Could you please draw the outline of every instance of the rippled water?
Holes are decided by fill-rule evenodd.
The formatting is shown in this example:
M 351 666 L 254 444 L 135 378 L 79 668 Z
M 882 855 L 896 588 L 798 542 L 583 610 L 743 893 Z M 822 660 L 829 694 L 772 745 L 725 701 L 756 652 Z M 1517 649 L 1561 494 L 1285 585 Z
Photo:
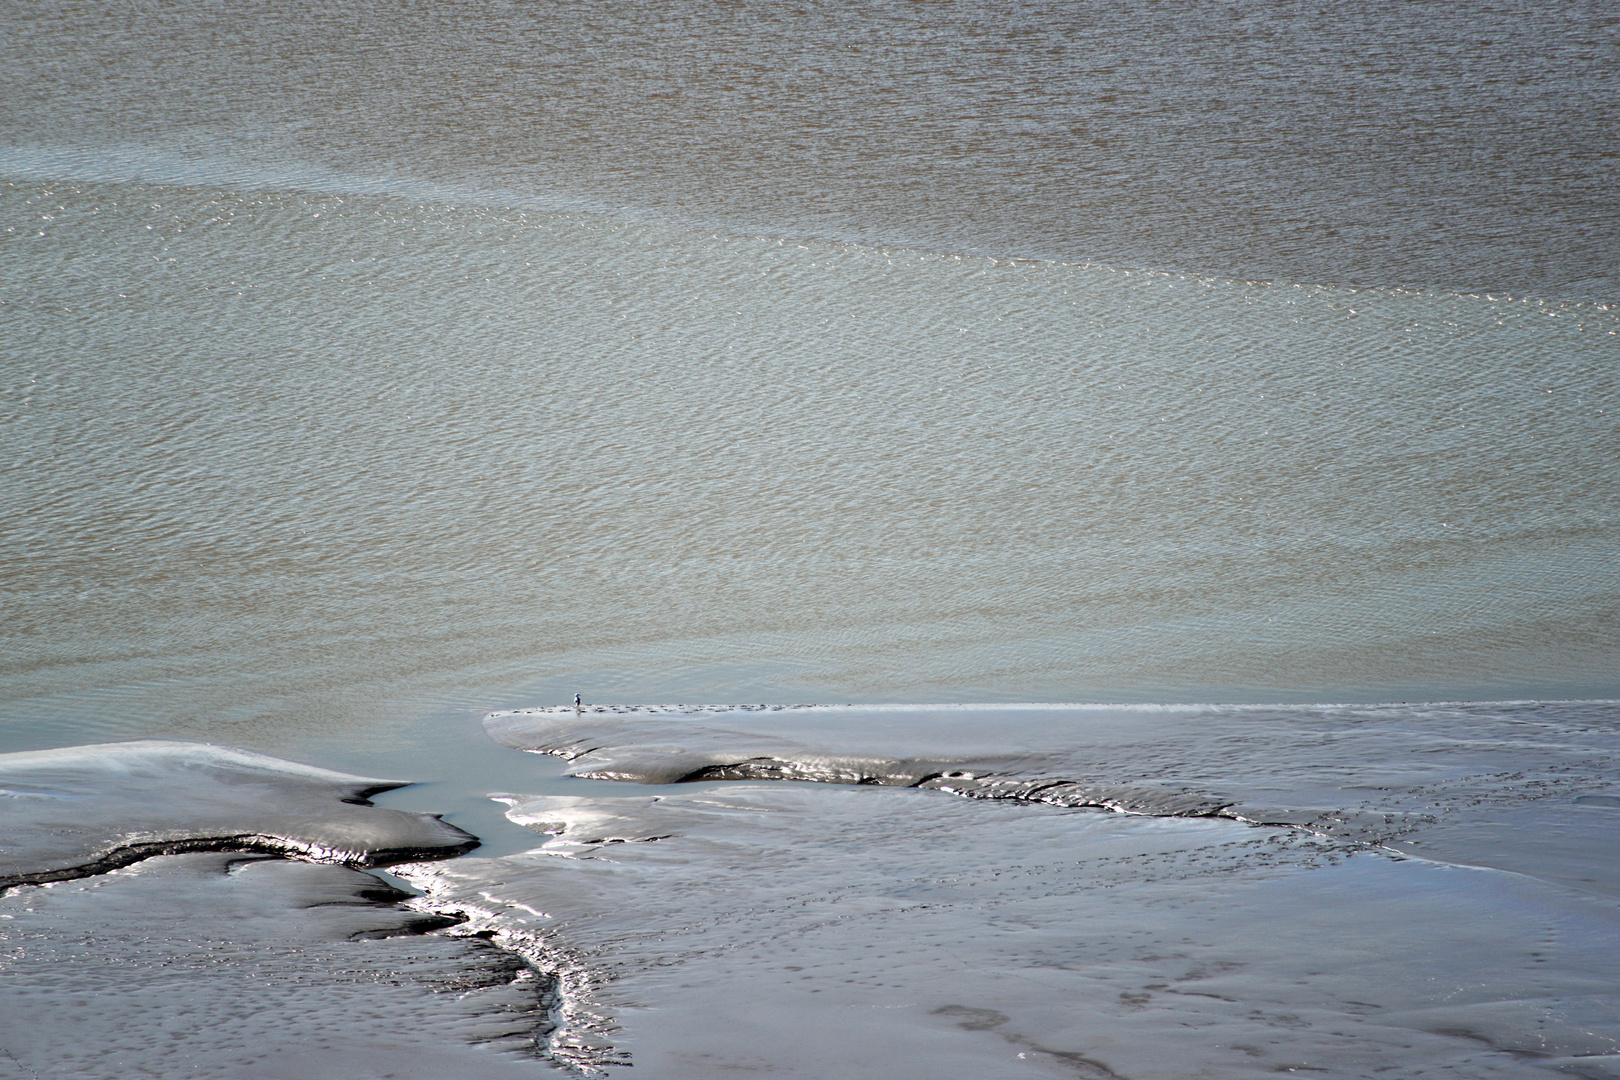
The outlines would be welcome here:
M 0 114 L 0 458 L 0 665 L 9 724 L 93 733 L 220 732 L 275 749 L 380 716 L 565 698 L 729 700 L 1229 700 L 1605 696 L 1617 690 L 1616 359 L 1612 96 L 1615 19 L 1596 7 L 1254 12 L 1122 4 L 1074 10 L 1032 4 L 671 10 L 651 20 L 607 4 L 581 6 L 28 8 L 7 12 Z
M 480 712 L 563 702 L 1280 702 L 1276 724 L 1226 748 L 1283 777 L 1338 759 L 1274 737 L 1317 716 L 1302 703 L 1620 698 L 1620 281 L 1614 14 L 1601 5 L 1244 7 L 987 3 L 644 7 L 480 1 L 461 5 L 12 5 L 0 17 L 0 752 L 164 736 L 232 743 L 362 775 L 425 779 L 388 803 L 444 813 L 488 841 L 480 856 L 414 871 L 430 908 L 490 896 L 489 934 L 516 940 L 557 852 L 531 850 L 549 798 L 602 815 L 645 798 L 485 740 Z M 864 938 L 826 941 L 828 970 L 871 981 L 858 952 L 884 936 L 966 934 L 975 963 L 1008 954 L 1022 918 L 1047 942 L 1083 938 L 1048 860 L 1027 886 L 991 883 L 997 851 L 1133 852 L 1159 884 L 1104 880 L 1075 902 L 1100 920 L 1139 920 L 1114 885 L 1156 910 L 1150 935 L 1195 946 L 1055 975 L 1065 995 L 1114 994 L 1084 1022 L 1027 993 L 1016 962 L 979 998 L 940 997 L 937 966 L 895 975 L 934 1003 L 898 1022 L 871 1019 L 840 1053 L 903 1036 L 930 1053 L 1086 1075 L 1184 1075 L 1199 1052 L 1159 1037 L 1200 1016 L 1279 1067 L 1303 1067 L 1352 1020 L 1331 977 L 1314 986 L 1307 1034 L 1151 990 L 1220 975 L 1192 954 L 1255 966 L 1218 993 L 1271 1007 L 1321 970 L 1364 981 L 1406 1019 L 1331 1048 L 1334 1069 L 1603 1070 L 1616 1045 L 1599 972 L 1614 929 L 1586 893 L 1615 790 L 1602 769 L 1518 787 L 1549 749 L 1505 738 L 1485 788 L 1518 809 L 1455 827 L 1423 872 L 1332 831 L 1284 867 L 1237 821 L 1122 823 L 1087 810 L 950 801 L 942 792 L 759 791 L 679 796 L 702 825 L 680 841 L 568 866 L 571 945 L 632 974 L 602 1015 L 672 1002 L 638 940 L 684 933 L 717 902 L 712 873 L 769 874 L 751 825 L 778 810 L 802 863 L 759 903 L 796 905 L 841 873 L 883 912 L 894 865 L 940 896 L 939 913 L 865 921 Z M 225 926 L 253 905 L 217 855 L 188 855 L 8 902 L 23 959 L 50 970 L 72 925 L 145 936 L 193 892 Z M 1386 790 L 1413 760 L 1465 763 L 1496 734 L 1534 729 L 1536 705 L 1466 708 L 1441 747 L 1430 710 L 1400 710 L 1378 771 L 1340 775 L 1308 807 L 1359 805 L 1334 783 Z M 732 967 L 696 932 L 689 1013 L 759 993 L 758 1031 L 795 1023 L 802 1002 L 771 967 Z M 667 1010 L 560 1061 L 626 1053 L 698 1075 L 715 1063 Z M 951 844 L 1008 921 L 951 900 L 915 837 Z M 1424 937 L 1480 999 L 1443 1017 L 1412 962 Z M 541 1017 L 550 952 L 517 950 L 539 966 L 519 994 L 531 1041 L 606 1030 Z M 1130 780 L 1200 789 L 1194 739 L 1173 744 Z M 895 736 L 904 758 L 938 759 L 949 725 L 921 710 Z M 337 931 L 280 914 L 260 944 L 282 958 Z M 145 968 L 124 985 L 106 1046 L 135 1046 Z M 101 1077 L 107 1062 L 55 1060 L 49 1031 L 28 1042 L 29 1068 Z M 1302 912 L 1290 942 L 1339 926 L 1334 947 L 1283 957 L 1267 930 Z M 355 991 L 407 1030 L 439 986 L 420 996 Z M 1613 703 L 1570 706 L 1572 741 L 1613 728 Z M 343 894 L 357 878 L 306 879 L 281 863 L 249 875 Z M 835 834 L 868 817 L 886 855 L 853 853 Z M 1037 743 L 1081 762 L 1062 708 Z M 1354 942 L 1398 917 L 1408 935 L 1363 956 Z M 1445 914 L 1462 904 L 1502 933 L 1488 942 Z M 1147 737 L 1147 713 L 1117 712 L 1115 738 Z M 1555 995 L 1536 942 L 1562 933 Z M 776 923 L 741 921 L 738 941 L 766 949 Z M 414 944 L 454 968 L 485 951 Z M 193 947 L 177 938 L 140 955 L 158 967 Z M 1245 882 L 1210 900 L 1200 866 Z M 1216 909 L 1264 893 L 1253 919 Z M 1335 890 L 1371 899 L 1341 919 Z M 174 815 L 158 784 L 153 830 Z
M 38 3 L 8 13 L 0 46 L 0 131 L 9 145 L 84 154 L 92 167 L 108 150 L 212 161 L 214 170 L 324 169 L 348 176 L 404 176 L 760 229 L 998 254 L 1114 262 L 1310 282 L 1495 289 L 1616 299 L 1615 48 L 1620 31 L 1610 4 L 1576 3 L 1248 5 L 970 0 L 943 3 L 667 4 L 654 14 L 622 0 L 437 5 L 191 1 L 160 6 Z
M 428 206 L 393 198 L 15 181 L 3 191 L 5 261 L 5 681 L 11 718 L 194 731 L 245 723 L 347 722 L 377 700 L 508 700 L 517 690 L 757 697 L 1127 699 L 1573 696 L 1615 686 L 1618 312 L 1596 305 L 1495 296 L 1336 289 L 724 234 L 512 209 Z

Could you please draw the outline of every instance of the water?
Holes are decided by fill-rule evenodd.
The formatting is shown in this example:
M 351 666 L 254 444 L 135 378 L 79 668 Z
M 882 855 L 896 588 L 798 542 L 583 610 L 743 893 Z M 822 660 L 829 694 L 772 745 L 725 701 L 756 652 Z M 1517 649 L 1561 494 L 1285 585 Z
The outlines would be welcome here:
M 1033 4 L 676 10 L 653 21 L 614 6 L 473 8 L 51 9 L 8 12 L 0 124 L 1 517 L 4 719 L 14 748 L 160 732 L 324 753 L 358 727 L 414 730 L 584 691 L 591 700 L 1386 700 L 1604 697 L 1616 695 L 1616 292 L 1612 16 L 1596 8 L 1176 12 L 1130 3 L 1072 12 Z
M 511 191 L 551 202 L 799 235 L 1335 284 L 1482 289 L 1615 299 L 1614 14 L 1604 3 L 1451 5 L 1178 6 L 1127 0 L 1076 7 L 1048 2 L 844 3 L 738 7 L 675 3 L 650 18 L 640 6 L 609 0 L 566 5 L 483 1 L 467 6 L 184 3 L 99 10 L 52 2 L 9 13 L 1 72 L 6 144 L 74 158 L 76 173 L 151 156 L 233 177 L 310 173 Z
M 667 698 L 1293 700 L 1602 696 L 1615 690 L 1615 364 L 1620 313 L 1600 306 L 1497 296 L 1365 291 L 737 236 L 517 209 L 424 207 L 393 198 L 15 181 L 5 192 L 7 273 L 6 714 L 14 725 L 67 725 L 95 739 L 134 732 L 215 735 L 276 749 L 397 711 L 637 694 Z
M 536 838 L 487 795 L 624 798 L 624 788 L 493 744 L 478 725 L 485 711 L 568 702 L 1147 703 L 1533 701 L 1620 699 L 1619 439 L 1615 16 L 1600 4 L 1291 8 L 956 3 L 642 8 L 478 2 L 470 5 L 36 5 L 0 14 L 0 753 L 145 738 L 203 739 L 363 775 L 423 781 L 379 801 L 437 813 L 486 839 L 483 857 L 525 859 Z M 1553 814 L 1457 829 L 1457 862 L 1504 829 L 1527 859 L 1498 869 L 1574 889 L 1594 835 Z M 928 1021 L 1069 1068 L 1033 1044 L 1098 1060 L 1011 1007 L 944 1001 L 967 1010 Z M 924 713 L 896 737 L 899 757 L 941 755 L 940 716 Z M 1416 718 L 1390 762 L 1427 743 Z M 1186 760 L 1156 779 L 1197 786 Z M 999 828 L 973 816 L 961 835 L 988 838 Z

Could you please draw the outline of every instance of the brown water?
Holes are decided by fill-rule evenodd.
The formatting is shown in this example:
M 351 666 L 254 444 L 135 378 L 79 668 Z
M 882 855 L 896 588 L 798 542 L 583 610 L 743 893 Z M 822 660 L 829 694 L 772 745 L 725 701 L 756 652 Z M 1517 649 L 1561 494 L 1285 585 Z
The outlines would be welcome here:
M 1119 263 L 1318 283 L 1480 289 L 1616 299 L 1616 50 L 1620 21 L 1609 3 L 1377 4 L 1180 4 L 1127 0 L 1078 5 L 1039 0 L 762 4 L 549 3 L 484 0 L 468 4 L 318 3 L 33 4 L 8 10 L 0 43 L 0 138 L 11 147 L 79 156 L 77 175 L 114 155 L 163 155 L 227 176 L 323 169 L 350 179 L 403 177 L 786 235 L 818 235 L 947 250 Z

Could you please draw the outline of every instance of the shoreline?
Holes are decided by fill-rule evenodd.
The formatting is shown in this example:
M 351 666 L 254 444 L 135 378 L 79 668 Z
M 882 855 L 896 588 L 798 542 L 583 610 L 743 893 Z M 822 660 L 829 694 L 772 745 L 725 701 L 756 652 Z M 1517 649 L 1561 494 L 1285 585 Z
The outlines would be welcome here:
M 1272 983 L 1314 952 L 1392 1019 L 1334 1005 L 1334 982 L 1303 976 L 1321 1017 L 1307 1021 L 1331 1076 L 1365 1076 L 1374 1059 L 1498 1069 L 1528 1046 L 1508 960 L 1534 964 L 1536 986 L 1580 986 L 1588 952 L 1522 953 L 1537 918 L 1558 918 L 1572 940 L 1605 934 L 1620 876 L 1590 877 L 1612 839 L 1620 702 L 1360 707 L 1126 708 L 1099 706 L 563 707 L 490 714 L 485 723 L 516 764 L 531 766 L 531 795 L 493 793 L 506 821 L 530 839 L 481 853 L 437 819 L 352 802 L 353 794 L 410 789 L 206 745 L 125 744 L 0 757 L 0 785 L 22 797 L 107 782 L 147 786 L 136 805 L 179 800 L 199 822 L 250 789 L 273 816 L 298 802 L 305 835 L 284 834 L 278 855 L 156 854 L 158 842 L 116 849 L 155 853 L 109 873 L 0 890 L 12 935 L 42 917 L 14 907 L 26 895 L 67 910 L 90 885 L 207 905 L 232 874 L 357 874 L 368 859 L 415 892 L 407 896 L 373 875 L 331 884 L 392 926 L 348 932 L 346 940 L 435 940 L 480 971 L 480 946 L 521 958 L 525 976 L 476 976 L 491 1005 L 453 1023 L 501 1027 L 514 986 L 532 1003 L 526 1045 L 557 1066 L 596 1078 L 631 1062 L 674 1077 L 696 1076 L 681 1054 L 744 1062 L 683 1026 L 692 1010 L 735 1009 L 782 1042 L 776 1070 L 825 1069 L 845 1052 L 791 1018 L 877 1008 L 849 1040 L 896 1039 L 920 1056 L 895 1075 L 993 1065 L 1003 1045 L 1035 1063 L 1081 1062 L 1096 1075 L 1140 1075 L 1157 1053 L 1228 1076 L 1218 1046 L 1197 1053 L 1162 1036 L 1196 1017 L 1241 1042 L 1245 1008 L 1271 1009 Z M 1377 962 L 1335 960 L 1385 908 L 1402 911 L 1411 933 L 1469 942 L 1421 960 L 1381 947 Z M 1442 970 L 1498 970 L 1482 984 L 1497 1013 L 1434 1012 L 1418 972 L 1439 962 Z M 977 999 L 950 995 L 947 971 L 914 950 L 950 926 L 956 952 L 997 973 Z M 1564 1071 L 1594 1077 L 1581 1056 L 1620 1054 L 1620 1030 L 1545 1027 L 1535 1037 L 1568 1051 Z M 381 837 L 407 819 L 439 831 L 439 860 L 398 862 Z M 1268 945 L 1255 906 L 1317 928 L 1305 956 Z M 1190 932 L 1202 959 L 1160 987 L 1154 958 Z M 1096 996 L 1118 946 L 1140 939 L 1125 970 L 1149 987 Z M 332 813 L 370 829 L 370 847 L 342 849 L 327 843 Z M 1481 903 L 1504 936 L 1483 939 L 1444 911 Z M 1072 985 L 1066 1014 L 1017 988 L 1032 978 Z M 1366 897 L 1326 922 L 1294 896 L 1322 903 L 1346 890 Z M 85 908 L 110 926 L 144 918 L 137 906 Z M 80 778 L 18 768 L 40 758 L 80 763 Z M 284 794 L 229 778 L 282 769 Z M 1276 1064 L 1311 1065 L 1293 1035 L 1278 1044 Z M 670 972 L 695 981 L 691 999 L 669 997 Z M 1136 1042 L 1098 1041 L 1109 1024 L 1141 1032 Z M 310 799 L 343 794 L 322 825 Z M 184 963 L 188 930 L 174 924 L 173 960 Z M 1320 1040 L 1347 1024 L 1359 1025 L 1353 1043 Z M 934 755 L 882 756 L 898 740 Z M 779 959 L 762 964 L 746 958 L 768 940 Z M 179 848 L 218 842 L 201 835 L 163 841 Z M 62 938 L 47 935 L 26 948 L 40 955 Z M 179 773 L 139 762 L 167 758 L 183 763 Z M 494 1058 L 470 1076 L 506 1076 Z M 127 763 L 110 774 L 96 759 L 109 754 Z M 877 947 L 899 968 L 864 962 Z M 147 928 L 140 950 L 163 949 Z M 1077 949 L 1068 966 L 1039 966 Z

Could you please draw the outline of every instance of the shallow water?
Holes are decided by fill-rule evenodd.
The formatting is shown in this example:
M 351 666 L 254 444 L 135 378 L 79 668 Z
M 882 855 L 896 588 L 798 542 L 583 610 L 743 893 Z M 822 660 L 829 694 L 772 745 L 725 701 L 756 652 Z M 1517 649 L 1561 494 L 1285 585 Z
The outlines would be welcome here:
M 707 721 L 686 717 L 673 741 L 723 755 L 797 753 L 934 762 L 977 739 L 979 797 L 1066 784 L 1061 807 L 854 790 L 680 788 L 698 824 L 668 841 L 613 846 L 624 914 L 579 907 L 577 935 L 511 954 L 583 981 L 552 1047 L 560 1061 L 624 1054 L 676 1076 L 724 1061 L 755 1069 L 737 1048 L 706 1044 L 676 1019 L 758 1001 L 752 1031 L 778 1041 L 803 1000 L 768 967 L 726 966 L 688 911 L 719 903 L 697 851 L 723 857 L 778 912 L 745 822 L 795 818 L 779 840 L 804 855 L 793 889 L 847 869 L 880 911 L 816 946 L 841 979 L 874 977 L 851 958 L 870 945 L 954 934 L 999 990 L 940 997 L 941 967 L 919 962 L 896 977 L 933 1006 L 849 998 L 830 1026 L 864 1033 L 815 1056 L 910 1039 L 922 1063 L 972 1062 L 976 1076 L 1004 1069 L 1189 1074 L 1194 1052 L 1162 1034 L 1184 1020 L 1221 1031 L 1213 1072 L 1300 1067 L 1516 1074 L 1578 1054 L 1577 1076 L 1617 1075 L 1584 966 L 1607 955 L 1610 706 L 1367 712 L 1314 704 L 1620 698 L 1616 20 L 1599 6 L 1192 8 L 1122 4 L 678 6 L 648 15 L 610 3 L 15 5 L 0 12 L 0 752 L 176 737 L 420 784 L 378 796 L 387 809 L 440 813 L 485 841 L 478 858 L 414 872 L 434 896 L 511 874 L 509 901 L 545 866 L 595 890 L 609 856 L 560 851 L 515 810 L 538 797 L 601 821 L 635 802 L 621 783 L 563 775 L 574 765 L 490 742 L 478 719 L 487 711 L 586 702 L 1159 703 L 973 730 L 988 714 L 869 714 L 837 739 L 806 725 L 699 737 Z M 867 812 L 884 838 L 875 857 L 912 874 L 928 852 L 906 845 L 911 830 L 962 861 L 1055 844 L 1077 862 L 1108 844 L 1139 845 L 1156 883 L 1112 884 L 1079 902 L 1100 925 L 1250 964 L 1233 990 L 1271 1021 L 1145 989 L 1193 969 L 1061 976 L 1063 995 L 1115 1004 L 1067 1013 L 1007 989 L 1030 979 L 1018 918 L 1042 941 L 1091 940 L 1038 898 L 1064 876 L 1045 866 L 1029 892 L 998 894 L 1011 922 L 964 903 L 910 921 L 890 913 L 885 877 L 834 833 Z M 1322 971 L 1372 983 L 1380 1020 L 1359 1058 L 1326 975 L 1294 971 L 1262 929 L 1297 917 L 1299 943 L 1323 929 Z M 91 886 L 55 886 L 29 955 L 61 947 L 63 926 L 142 924 L 145 899 L 102 905 Z M 1283 703 L 1235 741 L 1154 742 L 1159 722 L 1261 716 L 1190 703 Z M 118 870 L 103 896 L 214 896 L 217 874 Z M 707 988 L 678 1003 L 633 943 L 668 931 Z M 1464 1016 L 1437 1009 L 1418 984 L 1415 957 L 1489 990 Z M 1134 812 L 1215 804 L 1273 824 L 1111 818 L 1080 808 L 1088 801 Z M 1381 796 L 1340 788 L 1340 737 L 1384 770 Z M 1254 920 L 1202 892 L 1192 862 L 1230 868 Z M 107 1047 L 134 1047 L 143 990 L 120 991 Z M 201 803 L 154 794 L 148 826 L 182 832 Z M 308 792 L 307 857 L 333 826 L 328 793 Z M 1309 1018 L 1272 1015 L 1279 985 L 1310 985 Z M 490 933 L 533 945 L 519 909 L 491 914 Z M 376 999 L 407 1030 L 433 995 Z M 1439 913 L 1460 905 L 1503 929 L 1486 941 Z M 767 940 L 771 919 L 736 908 L 738 941 Z M 1411 931 L 1380 952 L 1354 945 L 1394 919 Z M 592 996 L 608 967 L 626 972 L 620 997 Z M 1435 788 L 1413 778 L 1444 757 L 1455 775 Z M 88 791 L 84 836 L 111 837 Z M 1241 836 L 1295 853 L 1273 865 Z M 288 922 L 261 943 L 290 958 Z M 107 1076 L 109 1057 L 60 1066 Z
M 200 734 L 282 750 L 405 712 L 635 693 L 793 699 L 1296 700 L 1600 696 L 1614 686 L 1617 313 L 1589 305 L 1385 291 L 1362 292 L 711 234 L 520 210 L 424 207 L 392 198 L 19 182 L 4 190 L 6 323 L 5 715 L 40 739 Z
M 352 738 L 418 740 L 488 709 L 586 698 L 592 701 L 1369 701 L 1608 697 L 1620 694 L 1616 360 L 1620 350 L 1612 165 L 1613 19 L 1595 7 L 1176 13 L 1131 2 L 1074 12 L 1035 4 L 675 10 L 652 22 L 614 7 L 482 4 L 449 12 L 381 7 L 28 8 L 0 16 L 0 589 L 0 717 L 10 749 L 158 734 L 227 740 L 306 757 Z

